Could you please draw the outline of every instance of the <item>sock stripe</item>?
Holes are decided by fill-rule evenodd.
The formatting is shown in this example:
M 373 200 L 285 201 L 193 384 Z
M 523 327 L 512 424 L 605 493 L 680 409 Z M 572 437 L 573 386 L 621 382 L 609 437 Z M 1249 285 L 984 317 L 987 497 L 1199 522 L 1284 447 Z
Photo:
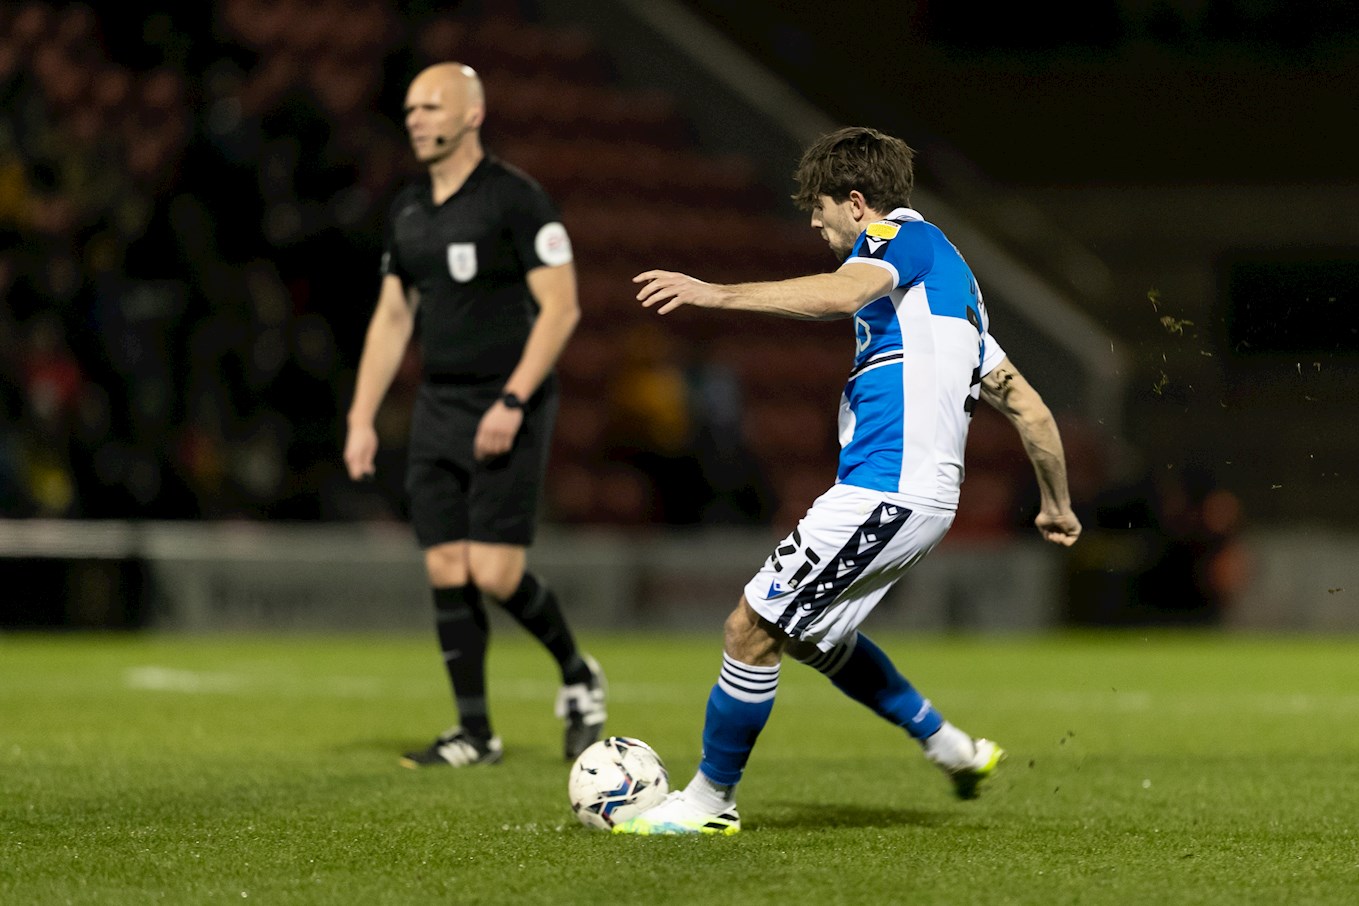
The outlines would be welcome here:
M 542 610 L 548 596 L 548 589 L 534 579 L 533 595 L 523 608 L 521 615 L 526 619 L 531 619 L 537 616 Z M 533 579 L 534 577 L 526 575 L 526 579 Z
M 723 659 L 723 670 L 748 679 L 756 683 L 777 678 L 781 668 L 778 664 L 766 667 L 751 665 L 737 661 L 724 654 Z
M 730 658 L 724 654 L 723 663 L 718 680 L 719 687 L 734 698 L 743 702 L 756 703 L 772 700 L 775 696 L 777 690 L 780 668 L 777 664 L 771 667 L 762 667 L 741 663 Z
M 768 689 L 748 686 L 731 680 L 727 675 L 719 676 L 718 684 L 735 699 L 753 703 L 763 701 L 774 697 L 775 692 L 772 688 Z
M 818 651 L 808 659 L 801 659 L 803 663 L 830 678 L 835 676 L 848 661 L 853 654 L 858 640 L 857 631 L 851 638 L 827 651 Z
M 469 618 L 473 613 L 472 609 L 467 606 L 452 608 L 441 608 L 436 611 L 436 623 L 443 624 L 461 621 Z

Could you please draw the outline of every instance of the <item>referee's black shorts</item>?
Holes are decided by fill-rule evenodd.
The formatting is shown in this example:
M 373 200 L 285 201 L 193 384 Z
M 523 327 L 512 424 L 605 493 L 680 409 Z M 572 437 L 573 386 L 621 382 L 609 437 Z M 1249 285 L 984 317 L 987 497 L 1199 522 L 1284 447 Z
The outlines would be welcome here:
M 406 483 L 414 532 L 422 549 L 453 541 L 467 540 L 528 546 L 533 540 L 558 403 L 557 385 L 551 376 L 525 405 L 523 425 L 510 452 L 495 459 L 479 462 L 473 457 L 473 444 L 479 421 L 501 393 L 503 381 L 473 384 L 425 382 L 420 387 L 413 410 Z

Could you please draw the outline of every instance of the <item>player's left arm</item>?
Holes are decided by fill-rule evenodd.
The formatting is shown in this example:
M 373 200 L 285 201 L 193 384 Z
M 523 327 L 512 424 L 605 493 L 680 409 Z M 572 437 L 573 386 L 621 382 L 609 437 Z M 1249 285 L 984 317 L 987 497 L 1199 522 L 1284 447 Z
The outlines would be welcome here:
M 1006 357 L 981 380 L 981 396 L 1008 419 L 1018 432 L 1036 475 L 1040 492 L 1040 511 L 1034 523 L 1044 539 L 1065 546 L 1073 545 L 1083 529 L 1071 506 L 1064 449 L 1057 424 L 1049 408 L 1039 394 Z
M 537 267 L 527 273 L 526 282 L 539 310 L 518 363 L 503 386 L 503 391 L 526 401 L 533 396 L 551 371 L 580 319 L 575 264 L 568 262 L 558 265 Z M 481 459 L 493 458 L 509 451 L 522 424 L 523 412 L 497 401 L 482 418 L 474 443 L 474 455 Z
M 660 270 L 647 271 L 635 276 L 632 281 L 643 285 L 636 298 L 646 307 L 656 307 L 659 314 L 666 314 L 682 305 L 757 312 L 799 319 L 827 320 L 852 316 L 866 304 L 887 294 L 896 284 L 891 270 L 870 264 L 850 262 L 831 273 L 811 275 L 778 281 L 731 284 L 711 284 L 684 274 Z

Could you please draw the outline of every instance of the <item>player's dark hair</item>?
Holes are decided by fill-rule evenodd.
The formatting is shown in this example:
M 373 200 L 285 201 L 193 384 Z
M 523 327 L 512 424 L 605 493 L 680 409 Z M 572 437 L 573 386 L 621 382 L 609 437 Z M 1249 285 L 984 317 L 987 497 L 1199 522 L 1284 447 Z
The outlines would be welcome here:
M 909 205 L 913 184 L 913 166 L 914 150 L 902 140 L 870 128 L 847 127 L 822 135 L 803 154 L 795 174 L 798 190 L 792 197 L 799 208 L 810 211 L 815 208 L 821 195 L 828 196 L 837 203 L 847 200 L 852 190 L 859 190 L 870 208 L 884 212 Z

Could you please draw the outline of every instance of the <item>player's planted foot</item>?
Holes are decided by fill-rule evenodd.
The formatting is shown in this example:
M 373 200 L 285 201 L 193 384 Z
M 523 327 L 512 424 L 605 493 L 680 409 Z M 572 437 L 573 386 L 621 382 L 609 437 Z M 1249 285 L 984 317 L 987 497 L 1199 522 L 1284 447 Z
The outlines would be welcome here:
M 729 806 L 719 813 L 708 812 L 688 799 L 682 790 L 671 793 L 658 805 L 613 827 L 612 832 L 616 834 L 655 835 L 684 835 L 688 834 L 733 835 L 741 830 L 739 815 L 734 805 Z
M 413 769 L 440 766 L 462 767 L 474 765 L 487 765 L 499 762 L 503 755 L 503 747 L 499 736 L 493 736 L 489 739 L 478 739 L 467 734 L 459 727 L 453 727 L 435 740 L 428 748 L 421 751 L 406 753 L 400 760 L 401 766 Z
M 589 682 L 565 685 L 560 688 L 555 706 L 555 715 L 565 722 L 564 757 L 569 762 L 575 760 L 585 748 L 601 738 L 607 715 L 606 706 L 607 684 L 602 668 L 591 655 L 581 655 L 591 674 Z
M 978 798 L 980 785 L 994 774 L 1001 761 L 1006 757 L 1005 751 L 995 743 L 983 738 L 973 740 L 975 756 L 971 764 L 965 767 L 948 772 L 954 786 L 956 796 L 964 801 Z

